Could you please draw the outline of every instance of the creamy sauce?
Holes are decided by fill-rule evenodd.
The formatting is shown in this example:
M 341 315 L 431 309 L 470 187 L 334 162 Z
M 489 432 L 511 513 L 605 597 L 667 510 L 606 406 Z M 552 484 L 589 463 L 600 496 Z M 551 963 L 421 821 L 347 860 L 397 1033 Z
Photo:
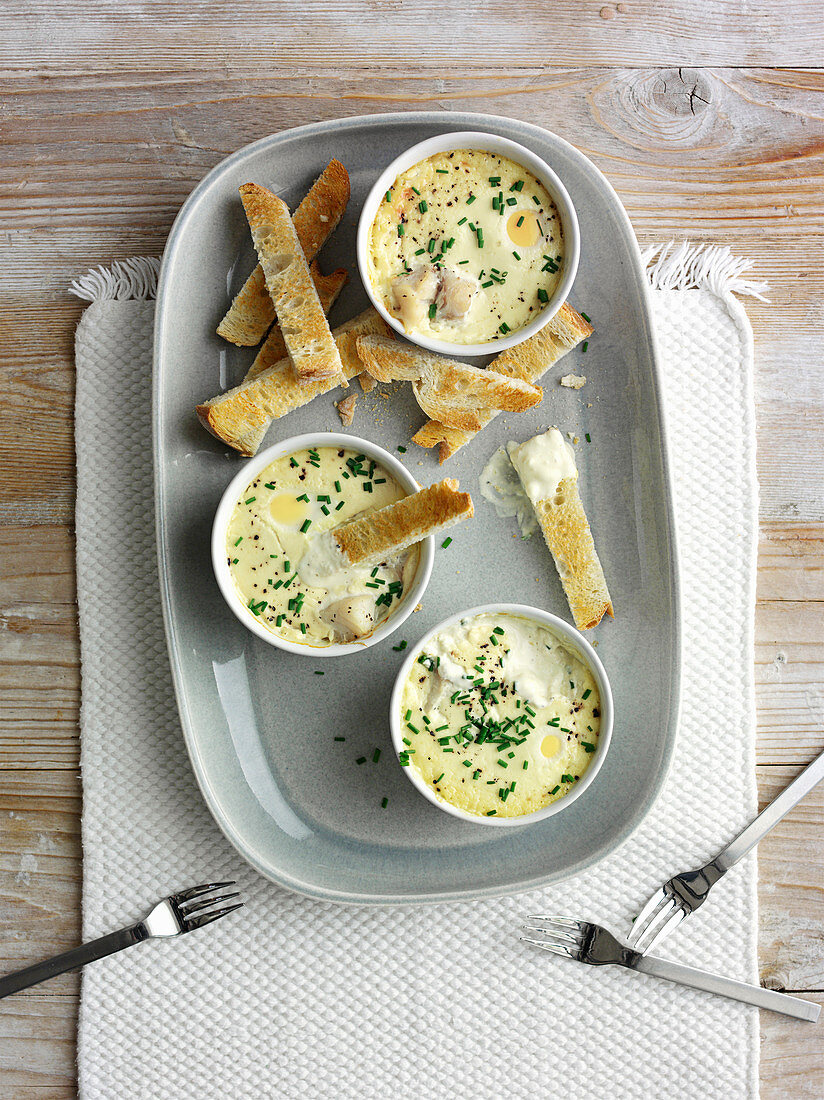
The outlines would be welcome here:
M 557 428 L 550 428 L 547 432 L 532 438 L 519 445 L 509 445 L 508 450 L 509 456 L 522 484 L 527 497 L 533 502 L 551 499 L 555 496 L 562 480 L 570 479 L 577 480 L 578 474 L 573 450 Z
M 482 496 L 493 506 L 498 516 L 504 518 L 515 516 L 523 538 L 529 538 L 538 529 L 538 520 L 530 501 L 526 494 L 506 448 L 502 447 L 493 453 L 478 477 Z M 510 442 L 509 446 L 517 445 Z
M 522 328 L 538 317 L 560 280 L 564 259 L 564 240 L 559 216 L 547 190 L 529 171 L 511 159 L 484 151 L 467 149 L 435 154 L 406 170 L 395 181 L 379 207 L 371 228 L 368 262 L 370 282 L 387 309 L 402 322 L 406 331 L 457 344 L 486 343 Z
M 484 613 L 445 629 L 429 641 L 413 665 L 402 692 L 400 721 L 405 748 L 400 763 L 415 768 L 439 798 L 467 812 L 481 816 L 515 817 L 534 812 L 565 796 L 586 772 L 597 746 L 600 727 L 600 699 L 596 682 L 587 664 L 548 627 L 517 615 Z
M 375 567 L 350 567 L 322 577 L 301 565 L 310 550 L 324 540 L 316 537 L 366 512 L 392 504 L 408 493 L 384 467 L 353 450 L 322 447 L 299 451 L 273 461 L 247 486 L 234 508 L 227 530 L 227 560 L 238 597 L 260 624 L 286 640 L 320 647 L 365 637 L 398 607 L 418 568 L 419 551 L 417 546 Z

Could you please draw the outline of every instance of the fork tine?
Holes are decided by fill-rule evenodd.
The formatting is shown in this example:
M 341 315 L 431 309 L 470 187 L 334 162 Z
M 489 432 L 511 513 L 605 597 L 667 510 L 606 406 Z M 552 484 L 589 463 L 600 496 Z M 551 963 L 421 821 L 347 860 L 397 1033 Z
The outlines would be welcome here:
M 577 959 L 578 955 L 563 945 L 557 944 L 542 940 L 538 940 L 525 937 L 518 937 L 522 942 L 527 943 L 559 955 L 572 959 Z
M 661 887 L 653 894 L 633 922 L 627 941 L 631 945 L 635 945 L 644 935 L 651 922 L 663 906 L 672 899 Z
M 674 897 L 668 896 L 663 903 L 659 905 L 652 917 L 634 939 L 633 946 L 638 950 L 640 944 L 646 943 L 648 948 L 650 938 L 654 935 L 663 922 L 668 921 L 673 912 L 681 908 Z
M 526 923 L 522 926 L 522 930 L 533 932 L 544 932 L 551 935 L 555 939 L 559 939 L 573 946 L 578 946 L 581 941 L 581 937 L 570 932 L 562 928 L 549 928 L 534 924 Z
M 686 917 L 689 914 L 685 908 L 678 906 L 644 946 L 643 951 L 648 952 L 661 940 L 676 928 Z
M 560 916 L 530 915 L 527 919 L 531 921 L 544 922 L 552 926 L 561 927 L 582 931 L 582 922 L 571 918 Z
M 179 905 L 186 901 L 199 896 L 209 891 L 236 885 L 236 880 L 222 882 L 210 883 L 195 886 L 172 895 L 173 900 Z
M 180 907 L 181 916 L 186 919 L 198 912 L 220 902 L 227 901 L 240 896 L 238 892 L 232 892 L 204 898 L 199 900 L 195 900 L 185 903 L 185 907 Z
M 208 912 L 192 918 L 184 918 L 185 926 L 184 930 L 188 932 L 206 925 L 242 907 L 243 903 L 241 902 L 221 909 L 215 912 Z

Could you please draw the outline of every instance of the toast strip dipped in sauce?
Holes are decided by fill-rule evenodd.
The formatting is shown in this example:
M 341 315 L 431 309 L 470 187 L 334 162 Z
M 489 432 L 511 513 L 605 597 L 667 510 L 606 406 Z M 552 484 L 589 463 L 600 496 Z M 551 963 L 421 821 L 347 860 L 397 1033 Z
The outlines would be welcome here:
M 470 495 L 458 491 L 458 482 L 454 478 L 444 480 L 392 504 L 353 520 L 317 537 L 297 567 L 305 583 L 319 583 L 321 579 L 349 566 L 376 564 L 430 535 L 438 534 L 457 523 L 473 516 L 474 510 Z
M 214 435 L 244 455 L 250 456 L 256 453 L 272 421 L 306 404 L 316 396 L 327 393 L 338 385 L 338 378 L 328 378 L 314 382 L 303 382 L 298 378 L 291 360 L 286 358 L 268 367 L 254 378 L 197 406 L 196 412 L 203 425 Z M 357 354 L 356 341 L 359 335 L 389 333 L 389 328 L 374 308 L 370 308 L 335 329 L 333 335 L 346 378 L 350 379 L 362 372 L 363 365 Z
M 531 383 L 535 383 L 546 370 L 591 334 L 594 329 L 566 302 L 554 317 L 537 333 L 522 343 L 498 355 L 490 364 L 490 368 L 499 373 Z M 476 431 L 452 428 L 435 419 L 431 419 L 413 436 L 413 440 L 424 448 L 439 446 L 439 459 L 442 463 L 473 438 Z M 483 427 L 497 415 L 497 409 L 479 415 Z
M 293 224 L 307 260 L 310 264 L 341 220 L 350 196 L 350 181 L 345 167 L 334 158 L 314 183 L 294 213 Z M 266 286 L 263 268 L 258 264 L 232 303 L 217 329 L 217 334 L 238 346 L 254 346 L 260 343 L 275 320 L 274 304 Z
M 509 456 L 539 521 L 546 543 L 552 555 L 577 627 L 583 630 L 599 624 L 605 613 L 614 618 L 613 606 L 578 489 L 578 473 L 572 449 L 555 427 L 549 431 L 508 449 Z
M 477 432 L 484 424 L 482 416 L 494 410 L 523 411 L 539 403 L 543 394 L 540 388 L 518 378 L 509 377 L 492 369 L 481 369 L 462 362 L 377 336 L 369 336 L 358 339 L 358 352 L 368 371 L 379 381 L 411 380 L 417 403 L 425 413 L 448 427 Z
M 336 377 L 341 384 L 347 385 L 339 355 L 286 204 L 275 194 L 258 184 L 246 183 L 239 188 L 254 242 L 266 279 L 266 285 L 273 300 L 283 338 L 297 374 L 301 380 L 309 382 Z

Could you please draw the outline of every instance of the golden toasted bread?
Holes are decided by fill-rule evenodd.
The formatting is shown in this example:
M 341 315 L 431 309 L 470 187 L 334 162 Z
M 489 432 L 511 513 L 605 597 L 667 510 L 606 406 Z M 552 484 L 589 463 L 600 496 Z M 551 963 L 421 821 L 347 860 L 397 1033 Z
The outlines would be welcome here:
M 499 354 L 491 363 L 489 369 L 528 383 L 535 383 L 546 370 L 593 332 L 592 327 L 567 302 L 559 311 L 539 332 L 522 343 Z M 431 419 L 413 437 L 414 441 L 424 447 L 439 446 L 439 459 L 442 463 L 473 438 L 477 431 L 452 428 L 436 419 Z M 478 415 L 483 427 L 498 414 L 496 410 Z
M 358 352 L 369 373 L 379 381 L 411 380 L 416 399 L 424 412 L 448 427 L 472 431 L 484 426 L 482 416 L 493 410 L 522 411 L 540 402 L 543 391 L 530 383 L 487 369 L 482 369 L 378 336 L 359 338 Z
M 381 561 L 428 536 L 437 534 L 457 523 L 472 517 L 474 510 L 470 495 L 458 491 L 458 483 L 454 478 L 444 480 L 385 507 L 369 513 L 331 531 L 332 537 L 347 563 L 367 565 Z
M 271 422 L 304 405 L 317 396 L 336 388 L 337 379 L 328 379 L 307 383 L 298 378 L 291 360 L 286 358 L 268 367 L 252 379 L 198 406 L 196 411 L 201 421 L 210 432 L 244 455 L 256 454 Z M 336 329 L 333 334 L 346 378 L 350 379 L 364 370 L 357 353 L 356 340 L 359 335 L 389 333 L 388 326 L 374 309 L 370 308 Z
M 341 220 L 350 196 L 349 174 L 340 162 L 333 159 L 312 186 L 296 211 L 293 220 L 298 237 L 308 262 L 312 261 Z M 255 346 L 260 342 L 275 319 L 274 304 L 266 288 L 263 270 L 259 264 L 239 292 L 217 329 L 218 335 L 240 346 Z
M 299 378 L 308 383 L 334 377 L 344 382 L 341 362 L 304 254 L 286 204 L 275 194 L 258 184 L 246 183 L 239 190 L 269 291 L 272 297 L 284 341 Z
M 271 329 L 246 375 L 244 381 L 252 380 L 266 369 L 286 357 L 288 353 L 280 327 L 276 322 Z M 327 276 L 322 274 L 316 260 L 309 267 L 324 313 L 328 315 L 329 311 L 346 283 L 348 275 L 345 269 L 338 269 Z

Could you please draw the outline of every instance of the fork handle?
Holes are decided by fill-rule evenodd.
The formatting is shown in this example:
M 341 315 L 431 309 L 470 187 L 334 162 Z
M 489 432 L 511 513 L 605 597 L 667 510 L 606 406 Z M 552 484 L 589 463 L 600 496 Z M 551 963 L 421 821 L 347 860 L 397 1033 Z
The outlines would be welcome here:
M 649 955 L 639 955 L 629 964 L 630 968 L 665 980 L 725 997 L 806 1021 L 817 1022 L 821 1007 L 814 1003 L 778 992 Z
M 737 863 L 763 839 L 824 777 L 824 751 L 798 775 L 731 843 L 712 861 L 723 874 Z
M 105 957 L 147 939 L 148 935 L 142 923 L 106 935 L 51 958 L 12 973 L 0 979 L 0 998 L 44 981 L 57 975 L 77 969 L 88 963 Z

